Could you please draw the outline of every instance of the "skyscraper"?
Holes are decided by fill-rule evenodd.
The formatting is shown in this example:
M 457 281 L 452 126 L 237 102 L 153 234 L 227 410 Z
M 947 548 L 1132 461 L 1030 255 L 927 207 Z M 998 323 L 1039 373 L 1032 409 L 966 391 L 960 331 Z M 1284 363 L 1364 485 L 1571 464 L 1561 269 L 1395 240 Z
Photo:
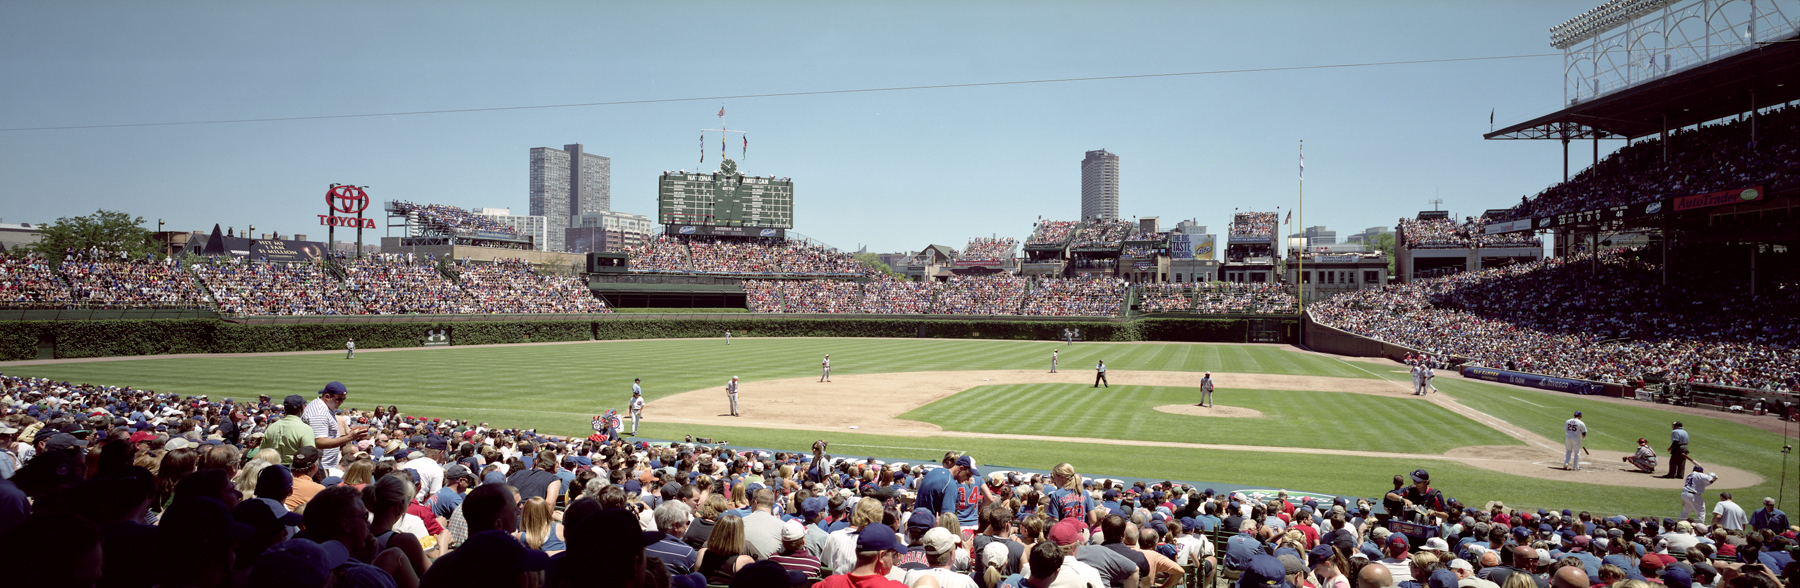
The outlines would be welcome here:
M 1095 219 L 1114 220 L 1119 217 L 1119 157 L 1104 150 L 1087 151 L 1081 165 L 1082 179 L 1081 215 L 1083 220 Z
M 571 227 L 571 218 L 582 214 L 610 211 L 610 158 L 584 153 L 582 144 L 569 144 L 560 150 L 546 147 L 534 148 L 530 150 L 530 216 L 544 216 L 548 224 L 547 249 L 551 251 L 564 251 L 562 228 Z

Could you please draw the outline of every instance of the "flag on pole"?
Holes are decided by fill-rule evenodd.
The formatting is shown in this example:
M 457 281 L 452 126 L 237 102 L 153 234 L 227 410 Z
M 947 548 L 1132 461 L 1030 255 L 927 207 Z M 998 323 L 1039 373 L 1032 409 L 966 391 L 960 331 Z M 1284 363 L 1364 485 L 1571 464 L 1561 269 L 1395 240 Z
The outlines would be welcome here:
M 725 133 L 721 133 L 721 159 L 726 158 L 726 150 L 727 144 L 726 140 Z
M 721 106 L 721 108 L 717 116 L 721 118 L 725 115 L 725 110 L 723 106 Z
M 1283 224 L 1286 225 L 1290 225 L 1293 217 L 1293 210 L 1290 209 L 1287 214 Z
M 1302 181 L 1304 178 L 1305 164 L 1303 152 L 1299 157 L 1299 177 Z M 1290 214 L 1291 217 L 1291 211 Z
M 743 145 L 740 157 L 740 159 L 747 159 L 747 148 L 748 144 L 747 137 L 747 132 L 743 137 Z
M 704 132 L 701 133 L 700 139 L 701 155 L 700 162 L 704 164 L 705 147 Z

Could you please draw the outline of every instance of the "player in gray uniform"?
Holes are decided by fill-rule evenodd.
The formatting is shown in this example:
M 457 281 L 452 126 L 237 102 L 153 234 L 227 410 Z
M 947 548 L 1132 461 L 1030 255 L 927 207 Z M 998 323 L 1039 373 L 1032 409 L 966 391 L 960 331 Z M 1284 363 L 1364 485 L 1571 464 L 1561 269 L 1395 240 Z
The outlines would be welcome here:
M 1421 395 L 1422 375 L 1422 368 L 1418 363 L 1413 363 L 1410 368 L 1412 379 L 1413 395 Z
M 631 433 L 632 436 L 636 436 L 638 431 L 638 426 L 641 420 L 644 402 L 642 398 L 641 383 L 641 379 L 634 379 L 632 390 L 633 396 L 629 405 L 629 410 L 633 423 Z
M 1212 395 L 1213 395 L 1214 385 L 1209 372 L 1206 371 L 1201 381 L 1202 401 L 1198 406 L 1212 406 L 1213 402 Z
M 346 359 L 354 359 L 355 345 L 354 341 L 355 340 L 351 339 L 347 341 L 346 347 L 347 349 L 347 354 Z
M 1050 373 L 1057 373 L 1058 355 L 1059 350 L 1053 349 L 1051 360 L 1051 368 Z
M 730 416 L 740 416 L 738 410 L 738 383 L 739 377 L 733 376 L 726 386 L 726 390 L 730 405 Z
M 1435 371 L 1431 366 L 1427 365 L 1423 368 L 1422 377 L 1423 384 L 1421 390 L 1422 395 L 1438 391 L 1432 383 L 1435 377 Z
M 730 345 L 732 336 L 730 330 L 725 330 L 725 341 L 726 345 Z
M 829 358 L 829 354 L 825 354 L 821 364 L 822 368 L 822 374 L 819 382 L 830 382 L 830 371 L 831 367 Z

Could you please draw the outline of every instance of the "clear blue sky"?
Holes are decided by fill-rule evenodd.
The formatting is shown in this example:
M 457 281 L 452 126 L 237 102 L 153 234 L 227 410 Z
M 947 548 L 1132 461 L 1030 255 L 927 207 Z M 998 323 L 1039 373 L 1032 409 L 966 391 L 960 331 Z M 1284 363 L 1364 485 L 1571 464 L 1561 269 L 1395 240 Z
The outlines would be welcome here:
M 1492 108 L 1501 126 L 1550 112 L 1562 101 L 1559 57 L 890 92 L 323 120 L 43 131 L 0 131 L 0 219 L 37 223 L 109 208 L 168 222 L 169 230 L 209 230 L 214 223 L 323 238 L 321 197 L 331 182 L 366 184 L 373 198 L 527 210 L 529 148 L 577 143 L 612 160 L 612 209 L 655 216 L 656 177 L 662 170 L 699 169 L 698 129 L 717 128 L 722 105 L 730 127 L 751 132 L 746 173 L 793 177 L 797 231 L 835 246 L 884 252 L 963 244 L 971 236 L 1026 236 L 1036 218 L 1073 219 L 1079 215 L 1079 162 L 1086 150 L 1105 148 L 1121 157 L 1121 215 L 1198 220 L 1220 234 L 1233 209 L 1285 210 L 1297 204 L 1296 148 L 1305 139 L 1307 163 L 1305 222 L 1351 233 L 1417 213 L 1437 194 L 1457 216 L 1509 205 L 1561 179 L 1561 149 L 1555 142 L 1483 141 Z M 1008 3 L 244 2 L 6 2 L 0 7 L 0 129 L 441 110 L 1554 53 L 1546 29 L 1598 4 L 1588 1 Z M 1580 144 L 1571 157 L 1576 169 L 1587 166 L 1591 147 Z M 717 167 L 717 138 L 712 136 L 705 169 Z

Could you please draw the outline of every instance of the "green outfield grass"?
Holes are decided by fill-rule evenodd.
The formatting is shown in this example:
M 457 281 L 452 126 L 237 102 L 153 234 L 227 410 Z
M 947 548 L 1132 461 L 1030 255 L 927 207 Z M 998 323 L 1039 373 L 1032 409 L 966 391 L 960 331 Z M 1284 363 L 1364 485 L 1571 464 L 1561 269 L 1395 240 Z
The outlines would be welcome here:
M 1268 346 L 1131 343 L 1124 344 L 892 339 L 735 339 L 728 348 L 721 340 L 658 340 L 361 352 L 353 362 L 336 353 L 237 357 L 193 357 L 0 366 L 5 374 L 144 388 L 160 392 L 240 398 L 312 393 L 331 380 L 348 384 L 351 408 L 396 404 L 407 413 L 484 421 L 503 427 L 530 427 L 554 434 L 586 435 L 592 414 L 624 406 L 632 377 L 641 377 L 651 398 L 721 385 L 736 374 L 751 388 L 760 380 L 816 376 L 819 357 L 830 352 L 835 374 L 988 369 L 1046 369 L 1050 349 L 1061 348 L 1063 370 L 1080 370 L 1103 358 L 1112 370 L 1201 370 L 1359 378 L 1405 379 L 1387 366 L 1341 360 Z M 1206 451 L 988 439 L 923 438 L 657 423 L 653 414 L 641 431 L 648 438 L 677 439 L 689 435 L 728 439 L 736 446 L 803 450 L 820 437 L 829 438 L 837 453 L 934 460 L 948 449 L 971 451 L 987 464 L 1044 469 L 1064 460 L 1097 474 L 1191 480 L 1371 496 L 1384 492 L 1391 476 L 1425 466 L 1448 495 L 1475 503 L 1497 498 L 1511 505 L 1568 507 L 1606 513 L 1674 514 L 1676 493 L 1534 480 L 1440 462 L 1228 451 Z M 1127 385 L 1097 392 L 1085 387 L 992 387 L 969 391 L 915 411 L 910 417 L 938 421 L 948 428 L 1037 434 L 1401 451 L 1439 451 L 1455 446 L 1505 444 L 1512 440 L 1422 403 L 1355 394 L 1221 389 L 1220 401 L 1263 411 L 1265 419 L 1225 419 L 1198 424 L 1148 409 L 1155 405 L 1198 401 L 1191 389 Z M 1645 408 L 1612 406 L 1577 397 L 1441 378 L 1438 385 L 1472 407 L 1550 435 L 1573 409 L 1587 410 L 1596 442 L 1620 447 L 1639 436 L 1666 436 L 1668 414 Z M 1739 492 L 1741 496 L 1775 495 L 1780 462 L 1778 437 L 1703 417 L 1685 420 L 1695 435 L 1695 451 L 1700 460 L 1760 471 L 1768 483 Z M 1011 403 L 957 417 L 954 406 L 985 407 Z M 1510 397 L 1526 398 L 1546 409 L 1520 404 Z M 1067 400 L 1088 393 L 1081 404 Z
M 902 418 L 933 423 L 947 430 L 1219 444 L 1302 447 L 1437 454 L 1461 446 L 1522 444 L 1510 437 L 1436 405 L 1411 399 L 1336 392 L 1216 389 L 1214 399 L 1232 406 L 1262 411 L 1262 418 L 1208 418 L 1171 414 L 1154 410 L 1158 405 L 1193 405 L 1201 399 L 1199 388 L 1121 385 L 1098 389 L 1076 384 L 1016 384 L 978 387 L 935 402 L 905 414 Z

